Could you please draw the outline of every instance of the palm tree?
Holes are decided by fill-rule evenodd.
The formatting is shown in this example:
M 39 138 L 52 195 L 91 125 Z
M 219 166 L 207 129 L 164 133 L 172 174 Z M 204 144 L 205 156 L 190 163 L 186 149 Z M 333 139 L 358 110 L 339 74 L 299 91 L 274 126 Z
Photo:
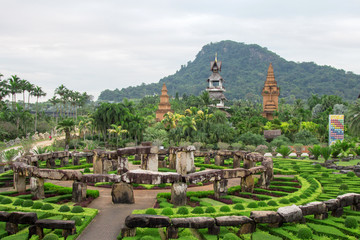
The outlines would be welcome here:
M 66 93 L 67 93 L 68 90 L 63 84 L 61 85 L 57 88 L 55 90 L 55 94 L 58 94 L 60 97 L 60 102 L 61 100 L 64 106 L 64 110 L 65 108 L 65 101 L 64 101 Z M 62 109 L 60 106 L 60 115 L 62 115 Z
M 195 118 L 189 117 L 190 116 L 186 116 L 182 118 L 181 117 L 180 123 L 182 127 L 183 131 L 183 134 L 187 135 L 187 138 L 190 138 L 192 130 L 197 131 Z
M 73 129 L 74 129 L 75 125 L 75 123 L 73 119 L 69 118 L 67 118 L 58 123 L 58 124 L 56 128 L 57 130 L 64 131 L 65 133 L 65 149 L 70 143 L 70 138 L 71 138 L 70 134 Z
M 61 101 L 57 98 L 56 98 L 55 94 L 53 97 L 48 100 L 49 102 L 53 104 L 54 107 L 56 107 L 56 113 L 58 113 L 58 108 L 57 104 Z M 53 118 L 55 118 L 55 110 L 53 113 Z M 56 117 L 56 122 L 57 124 L 58 115 Z
M 13 109 L 15 108 L 16 100 L 16 95 L 17 93 L 21 93 L 20 86 L 20 78 L 16 75 L 12 75 L 11 78 L 8 79 L 9 83 L 9 88 L 10 92 L 12 95 L 12 105 Z
M 1 80 L 1 77 L 0 79 L 0 101 L 2 101 L 2 99 L 9 95 L 10 91 L 9 90 L 8 80 Z M 1 74 L 0 74 L 1 76 L 3 75 Z
M 85 116 L 87 117 L 79 117 L 79 121 L 80 120 L 78 124 L 79 131 L 79 135 L 80 137 L 82 131 L 84 134 L 84 142 L 86 138 L 86 132 L 88 132 L 91 128 L 93 124 L 93 120 L 94 121 L 91 117 Z
M 36 86 L 32 94 L 33 96 L 37 97 L 36 106 L 35 124 L 34 132 L 35 131 L 36 133 L 37 127 L 37 123 L 38 107 L 38 101 L 40 97 L 45 96 L 46 96 L 46 93 L 42 91 L 41 87 L 37 86 Z
M 24 80 L 20 80 L 19 85 L 19 87 L 23 94 L 23 109 L 25 112 L 25 91 L 29 90 L 28 89 L 29 84 L 30 84 L 27 80 L 23 79 Z
M 32 95 L 33 97 L 34 88 L 35 90 L 35 85 L 30 83 L 31 82 L 28 82 L 26 91 L 28 92 L 28 110 L 30 110 L 30 99 Z
M 349 107 L 348 116 L 349 126 L 349 130 L 350 130 L 352 135 L 356 136 L 360 136 L 360 99 L 358 99 L 354 104 Z
M 121 140 L 121 137 L 122 133 L 127 133 L 128 131 L 124 129 L 123 130 L 121 125 L 117 126 L 116 124 L 111 124 L 111 127 L 114 129 L 108 129 L 108 132 L 111 133 L 115 133 L 117 136 L 116 141 L 116 145 L 118 148 L 118 144 L 119 136 Z

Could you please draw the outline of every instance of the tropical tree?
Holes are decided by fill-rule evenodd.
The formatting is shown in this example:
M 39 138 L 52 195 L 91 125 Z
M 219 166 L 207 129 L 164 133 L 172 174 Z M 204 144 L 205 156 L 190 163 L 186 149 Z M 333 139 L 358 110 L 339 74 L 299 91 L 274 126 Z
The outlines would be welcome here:
M 35 85 L 30 83 L 29 81 L 28 83 L 26 92 L 27 90 L 28 94 L 28 111 L 30 108 L 30 99 L 32 95 L 33 97 L 33 92 L 35 88 Z
M 93 121 L 94 121 L 92 118 L 87 116 L 88 117 L 79 117 L 78 130 L 79 128 L 79 137 L 81 134 L 82 131 L 83 133 L 84 142 L 86 138 L 86 133 L 89 132 L 93 125 Z
M 25 102 L 26 104 L 25 97 L 25 91 L 27 91 L 29 82 L 27 80 L 23 79 L 24 80 L 20 80 L 19 84 L 19 88 L 23 94 L 23 109 L 25 112 Z
M 1 77 L 0 80 L 0 101 L 4 100 L 2 99 L 9 95 L 10 91 L 9 92 L 9 87 L 8 80 L 1 80 Z M 1 74 L 0 74 L 1 76 L 3 75 Z
M 180 124 L 182 128 L 183 133 L 187 139 L 188 140 L 190 139 L 192 131 L 197 131 L 195 118 L 188 116 L 186 116 L 180 119 Z
M 58 103 L 60 103 L 60 100 L 54 95 L 53 97 L 48 100 L 55 108 L 56 106 L 56 115 L 57 113 L 56 118 L 56 122 L 57 124 L 58 114 Z M 55 110 L 53 113 L 53 117 L 55 118 Z
M 71 136 L 70 134 L 73 129 L 74 131 L 75 124 L 74 120 L 70 118 L 68 118 L 59 122 L 56 128 L 57 130 L 64 131 L 65 133 L 65 148 L 70 144 Z
M 108 129 L 108 132 L 111 133 L 115 133 L 117 137 L 116 138 L 116 147 L 118 147 L 118 141 L 120 137 L 120 139 L 123 137 L 121 137 L 123 133 L 127 133 L 128 131 L 126 129 L 122 129 L 122 126 L 121 125 L 111 124 L 112 129 Z
M 59 95 L 60 96 L 60 100 L 63 104 L 64 108 L 65 111 L 65 106 L 66 100 L 65 102 L 66 97 L 65 97 L 68 90 L 63 84 L 61 85 L 57 88 L 55 90 L 55 94 Z M 61 106 L 60 109 L 60 115 L 64 114 L 63 113 Z
M 20 78 L 16 75 L 12 75 L 11 78 L 8 79 L 9 85 L 9 90 L 12 95 L 12 103 L 13 109 L 15 108 L 16 100 L 16 95 L 17 93 L 21 93 L 20 86 Z
M 38 101 L 40 97 L 45 96 L 46 96 L 46 93 L 40 88 L 42 87 L 36 86 L 33 92 L 32 91 L 32 95 L 36 97 L 37 99 L 36 103 L 36 107 L 35 124 L 34 130 L 36 133 L 37 129 L 37 123 L 38 107 Z
M 350 105 L 349 110 L 347 115 L 348 117 L 349 126 L 350 134 L 352 134 L 354 136 L 360 136 L 360 99 L 358 99 L 354 104 Z

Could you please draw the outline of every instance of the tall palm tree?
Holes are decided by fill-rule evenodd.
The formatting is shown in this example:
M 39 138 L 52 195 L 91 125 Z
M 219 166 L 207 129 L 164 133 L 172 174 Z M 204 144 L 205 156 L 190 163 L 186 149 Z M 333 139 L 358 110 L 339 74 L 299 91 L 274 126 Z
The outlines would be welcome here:
M 35 85 L 30 83 L 31 82 L 28 82 L 26 91 L 28 92 L 28 110 L 30 110 L 30 99 L 32 95 L 33 97 L 34 88 L 35 90 Z
M 71 136 L 70 134 L 73 129 L 74 129 L 75 125 L 74 119 L 68 118 L 59 122 L 56 128 L 57 130 L 64 131 L 65 133 L 65 148 L 70 144 Z
M 23 79 L 24 80 L 20 80 L 19 85 L 19 87 L 23 94 L 23 111 L 25 111 L 25 91 L 29 90 L 28 89 L 28 85 L 30 84 L 27 80 Z
M 356 136 L 360 136 L 360 100 L 359 98 L 356 102 L 349 107 L 348 116 L 349 126 L 349 130 L 350 130 L 352 135 Z
M 57 88 L 55 90 L 55 94 L 56 94 L 60 96 L 60 99 L 64 106 L 65 106 L 64 100 L 65 98 L 65 94 L 66 94 L 68 90 L 63 84 L 61 85 Z M 62 113 L 62 109 L 60 106 L 60 115 L 62 115 L 63 111 Z
M 9 88 L 10 92 L 12 95 L 12 105 L 13 109 L 15 108 L 16 100 L 16 95 L 17 93 L 21 93 L 20 86 L 20 78 L 16 75 L 12 75 L 11 78 L 8 79 L 9 83 Z
M 36 104 L 36 108 L 35 123 L 34 131 L 36 132 L 37 130 L 37 123 L 38 107 L 38 101 L 40 97 L 45 96 L 46 96 L 46 93 L 40 88 L 42 87 L 36 86 L 32 94 L 37 98 Z
M 80 137 L 82 131 L 84 134 L 84 142 L 86 138 L 86 133 L 92 128 L 94 119 L 90 118 L 92 117 L 85 116 L 87 117 L 81 117 L 80 115 L 79 120 L 80 120 L 78 124 L 79 131 L 79 135 Z
M 127 133 L 128 131 L 124 129 L 123 130 L 121 125 L 117 126 L 116 124 L 111 124 L 111 127 L 114 129 L 108 129 L 108 132 L 111 133 L 115 133 L 117 136 L 116 141 L 116 145 L 118 148 L 118 141 L 120 137 L 120 140 L 123 133 Z
M 60 101 L 55 95 L 47 101 L 49 101 L 49 102 L 53 104 L 54 107 L 56 107 L 56 113 L 58 113 L 58 109 L 57 105 Z M 55 118 L 55 110 L 53 113 L 53 118 Z M 58 116 L 56 116 L 56 124 L 57 122 Z
M 2 101 L 2 99 L 9 95 L 10 91 L 9 92 L 9 87 L 8 80 L 1 80 L 1 77 L 0 80 L 0 101 Z

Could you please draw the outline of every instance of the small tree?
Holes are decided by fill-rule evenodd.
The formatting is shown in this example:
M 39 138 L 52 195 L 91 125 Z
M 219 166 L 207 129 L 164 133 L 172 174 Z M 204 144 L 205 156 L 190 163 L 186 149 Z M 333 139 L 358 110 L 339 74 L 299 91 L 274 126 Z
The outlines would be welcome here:
M 326 161 L 329 159 L 332 151 L 330 147 L 322 147 L 320 150 L 322 156 L 325 160 Z
M 74 129 L 75 125 L 75 123 L 73 119 L 69 118 L 67 119 L 62 120 L 64 121 L 59 122 L 56 128 L 57 130 L 64 131 L 65 133 L 65 148 L 70 144 L 71 136 L 70 134 L 73 129 Z
M 281 154 L 283 158 L 284 158 L 288 157 L 291 152 L 292 152 L 291 148 L 285 145 L 281 146 L 278 150 L 277 148 L 277 152 Z
M 318 158 L 321 154 L 321 146 L 317 145 L 312 146 L 314 147 L 310 147 L 308 148 L 310 152 L 314 157 L 315 160 L 318 160 Z
M 127 133 L 128 131 L 124 129 L 123 130 L 121 125 L 117 126 L 116 124 L 113 124 L 110 126 L 114 128 L 112 129 L 108 129 L 108 132 L 111 133 L 115 133 L 117 136 L 116 141 L 116 145 L 118 148 L 118 141 L 120 137 L 120 139 L 123 137 L 121 137 L 123 133 Z

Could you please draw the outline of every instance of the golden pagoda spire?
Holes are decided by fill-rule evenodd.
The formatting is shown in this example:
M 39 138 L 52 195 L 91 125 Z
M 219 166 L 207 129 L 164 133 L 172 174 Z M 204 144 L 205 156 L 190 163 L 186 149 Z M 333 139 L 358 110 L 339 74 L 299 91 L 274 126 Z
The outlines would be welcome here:
M 215 57 L 215 61 L 217 64 L 217 53 L 216 51 Z

